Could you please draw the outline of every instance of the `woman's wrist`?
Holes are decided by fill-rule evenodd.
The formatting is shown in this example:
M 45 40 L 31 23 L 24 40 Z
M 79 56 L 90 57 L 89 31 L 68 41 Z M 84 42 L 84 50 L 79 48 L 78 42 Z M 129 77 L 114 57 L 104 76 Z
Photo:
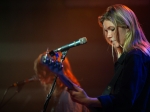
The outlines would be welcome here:
M 101 102 L 97 99 L 99 98 L 94 98 L 88 97 L 87 100 L 86 106 L 89 107 L 102 107 L 101 104 Z

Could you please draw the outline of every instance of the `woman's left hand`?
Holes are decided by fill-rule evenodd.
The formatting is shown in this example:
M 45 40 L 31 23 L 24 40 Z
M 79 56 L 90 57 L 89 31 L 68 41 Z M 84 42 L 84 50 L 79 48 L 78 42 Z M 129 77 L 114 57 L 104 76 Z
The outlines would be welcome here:
M 89 98 L 85 91 L 81 88 L 75 84 L 74 85 L 74 89 L 72 90 L 73 89 L 68 89 L 69 94 L 70 93 L 72 100 L 81 104 L 88 105 L 88 100 Z

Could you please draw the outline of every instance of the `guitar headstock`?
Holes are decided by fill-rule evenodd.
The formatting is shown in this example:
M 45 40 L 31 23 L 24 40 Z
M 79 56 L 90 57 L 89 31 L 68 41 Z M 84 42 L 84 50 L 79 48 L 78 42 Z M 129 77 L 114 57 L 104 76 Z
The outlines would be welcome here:
M 45 55 L 42 56 L 42 62 L 45 64 L 50 64 L 50 63 L 58 60 L 59 56 L 58 52 L 54 52 L 53 50 L 51 51 L 49 51 L 48 47 L 45 54 Z

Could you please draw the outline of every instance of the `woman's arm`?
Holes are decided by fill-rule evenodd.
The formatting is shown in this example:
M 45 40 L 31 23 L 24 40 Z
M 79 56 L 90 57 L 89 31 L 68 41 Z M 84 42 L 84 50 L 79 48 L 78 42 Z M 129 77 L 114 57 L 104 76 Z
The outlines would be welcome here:
M 88 107 L 102 107 L 101 104 L 101 102 L 97 99 L 99 98 L 93 98 L 88 96 L 84 90 L 80 87 L 74 84 L 73 83 L 74 89 L 72 90 L 68 89 L 68 91 L 70 94 L 72 99 L 77 102 L 81 104 L 86 105 Z

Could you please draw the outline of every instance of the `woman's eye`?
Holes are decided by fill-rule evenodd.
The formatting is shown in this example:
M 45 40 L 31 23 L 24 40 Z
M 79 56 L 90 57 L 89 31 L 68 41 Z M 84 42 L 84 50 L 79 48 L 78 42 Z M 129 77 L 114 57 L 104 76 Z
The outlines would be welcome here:
M 112 29 L 110 30 L 112 31 L 116 30 L 114 29 L 116 28 Z
M 106 29 L 105 32 L 108 32 Z

